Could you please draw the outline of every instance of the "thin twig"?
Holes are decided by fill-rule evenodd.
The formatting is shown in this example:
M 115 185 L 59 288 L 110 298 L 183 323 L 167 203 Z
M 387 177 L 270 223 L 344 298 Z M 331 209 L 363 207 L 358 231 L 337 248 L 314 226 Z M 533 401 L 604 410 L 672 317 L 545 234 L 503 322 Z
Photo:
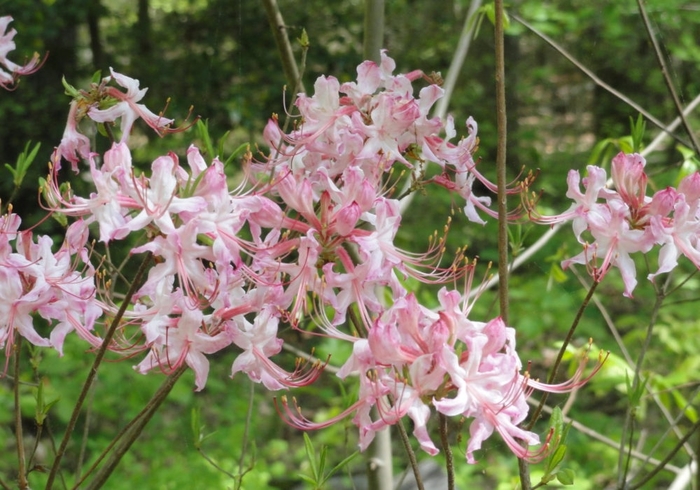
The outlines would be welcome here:
M 77 490 L 87 478 L 101 463 L 105 457 L 109 454 L 112 449 L 122 438 L 138 421 L 144 412 L 145 408 L 144 408 L 118 432 L 110 442 L 103 450 L 84 474 L 77 481 L 73 487 L 73 490 Z
M 652 338 L 653 331 L 659 311 L 665 297 L 665 288 L 661 287 L 657 292 L 656 300 L 652 309 L 647 329 L 646 337 L 641 351 L 638 356 L 631 391 L 634 394 L 640 382 L 641 374 L 641 369 Z M 624 447 L 626 443 L 628 433 L 631 429 L 633 421 L 633 409 L 628 409 L 622 429 L 618 462 L 618 487 L 621 488 L 626 478 L 626 472 L 623 460 L 625 452 Z
M 676 117 L 668 126 L 655 137 L 650 144 L 645 147 L 641 153 L 644 156 L 655 150 L 681 123 L 681 117 Z M 700 102 L 700 95 L 697 95 L 681 113 L 686 116 L 693 112 Z
M 400 418 L 396 425 L 400 435 L 401 440 L 408 456 L 410 465 L 413 471 L 416 483 L 418 490 L 425 490 L 420 473 L 420 472 L 415 454 L 411 446 L 410 440 L 405 429 L 403 425 L 403 420 Z
M 569 424 L 575 429 L 584 434 L 610 447 L 617 449 L 619 448 L 619 442 L 609 438 L 573 419 L 564 415 L 563 418 L 564 423 Z M 660 464 L 660 461 L 634 449 L 630 454 L 635 458 L 644 461 L 643 465 L 647 462 L 656 465 Z M 683 469 L 674 465 L 666 464 L 665 469 L 676 474 L 680 473 Z M 543 408 L 543 412 L 551 414 L 553 409 L 546 405 Z M 533 406 L 537 406 L 538 402 L 532 399 L 528 399 L 528 403 Z
M 18 485 L 20 489 L 28 489 L 28 484 L 26 470 L 26 465 L 22 424 L 22 418 L 20 401 L 19 384 L 15 381 L 14 388 L 15 435 L 17 447 L 18 465 Z M 13 346 L 14 354 L 14 375 L 16 380 L 20 378 L 20 357 L 22 340 L 22 336 L 15 332 L 16 338 Z
M 630 490 L 635 490 L 641 488 L 662 470 L 668 463 L 692 436 L 699 427 L 700 429 L 700 421 L 697 421 L 684 436 L 674 447 L 669 453 L 651 472 L 646 475 L 638 482 L 631 486 L 627 487 Z
M 92 415 L 92 411 L 94 404 L 95 389 L 93 383 L 93 388 L 90 393 L 90 397 L 86 411 L 81 445 L 76 466 L 76 470 L 75 475 L 77 480 L 80 476 L 82 469 L 89 438 L 90 426 Z
M 204 460 L 208 463 L 214 468 L 218 471 L 224 474 L 236 482 L 238 480 L 237 476 L 231 473 L 223 468 L 219 465 L 212 459 L 198 446 L 197 450 Z
M 447 418 L 443 413 L 439 413 L 439 422 L 440 436 L 443 450 L 445 455 L 446 463 L 446 467 L 448 478 L 448 490 L 455 490 L 455 477 L 453 456 L 449 442 L 447 428 Z
M 635 364 L 621 337 L 619 332 L 616 327 L 609 312 L 599 299 L 595 294 L 592 299 L 596 307 L 603 317 L 619 348 L 625 360 L 630 367 Z M 651 389 L 651 387 L 647 387 L 647 391 L 655 403 L 670 425 L 670 429 L 674 431 L 678 438 L 682 438 L 683 434 L 677 424 L 679 419 L 675 420 L 656 392 Z M 585 288 L 589 288 L 590 286 L 583 276 L 579 272 L 577 267 L 570 268 L 579 281 Z M 692 456 L 692 451 L 689 445 L 686 445 L 686 449 Z M 669 302 L 665 302 L 663 306 L 667 306 Z
M 633 108 L 641 114 L 660 129 L 667 132 L 672 137 L 682 144 L 689 147 L 692 146 L 686 140 L 673 133 L 668 132 L 667 127 L 638 104 L 603 81 L 590 70 L 554 41 L 543 33 L 518 16 L 511 13 L 511 18 L 517 21 L 546 42 L 580 70 L 586 74 L 592 81 Z
M 695 390 L 695 392 L 688 399 L 688 401 L 683 409 L 680 410 L 676 418 L 672 420 L 669 420 L 670 425 L 658 439 L 657 443 L 648 451 L 649 455 L 642 463 L 642 468 L 651 459 L 651 455 L 655 453 L 658 448 L 662 445 L 671 431 L 674 431 L 681 440 L 683 436 L 677 424 L 686 417 L 687 410 L 693 408 L 695 399 L 700 392 L 700 387 Z M 630 480 L 633 480 L 638 476 L 635 474 L 630 476 Z M 696 458 L 696 453 L 691 453 L 691 457 Z M 686 450 L 689 445 L 691 443 L 686 443 Z M 655 397 L 656 400 L 659 397 Z
M 242 440 L 241 443 L 241 454 L 238 465 L 238 474 L 239 480 L 236 481 L 236 488 L 239 488 L 242 483 L 242 478 L 246 471 L 244 471 L 245 456 L 247 451 L 249 431 L 251 426 L 254 405 L 254 399 L 255 383 L 251 380 L 249 380 L 250 386 L 248 407 Z
M 675 105 L 680 118 L 685 129 L 692 143 L 693 149 L 696 155 L 700 155 L 700 145 L 685 115 L 677 93 L 673 85 L 666 62 L 664 58 L 648 17 L 647 13 L 642 0 L 637 0 L 638 7 L 645 27 L 651 41 L 658 62 L 667 87 Z
M 572 339 L 575 331 L 599 283 L 598 281 L 594 281 L 579 308 L 565 339 L 560 349 L 547 381 L 550 385 L 554 381 L 558 373 L 559 368 L 566 350 Z M 527 427 L 528 430 L 532 429 L 539 417 L 548 397 L 548 393 L 544 392 L 537 408 L 535 412 L 532 416 L 531 420 Z
M 184 363 L 170 374 L 159 388 L 154 394 L 142 411 L 135 418 L 136 422 L 124 435 L 115 446 L 108 459 L 102 467 L 97 472 L 94 478 L 84 490 L 97 490 L 103 486 L 121 460 L 121 459 L 142 432 L 147 424 L 167 397 L 172 389 L 184 372 L 189 368 Z
M 497 136 L 496 166 L 497 170 L 498 204 L 498 248 L 499 296 L 500 316 L 507 325 L 509 308 L 508 301 L 508 230 L 506 182 L 506 150 L 507 128 L 505 93 L 504 42 L 503 21 L 503 0 L 496 0 L 495 8 L 496 12 L 495 21 L 495 65 Z
M 133 296 L 139 287 L 141 279 L 152 259 L 152 253 L 148 252 L 139 268 L 120 308 L 112 321 L 103 341 L 97 352 L 94 360 L 77 400 L 70 418 L 47 480 L 46 490 L 51 490 L 60 466 L 61 461 L 71 437 L 86 398 L 96 376 L 103 359 L 125 312 L 129 305 Z
M 500 316 L 505 324 L 509 324 L 509 290 L 508 277 L 509 271 L 508 248 L 508 229 L 506 179 L 507 118 L 506 111 L 505 84 L 504 23 L 504 9 L 503 0 L 495 0 L 495 76 L 496 98 L 497 141 L 496 156 L 498 229 L 498 263 L 499 289 L 498 293 Z M 529 463 L 523 458 L 518 459 L 520 482 L 522 490 L 531 490 Z

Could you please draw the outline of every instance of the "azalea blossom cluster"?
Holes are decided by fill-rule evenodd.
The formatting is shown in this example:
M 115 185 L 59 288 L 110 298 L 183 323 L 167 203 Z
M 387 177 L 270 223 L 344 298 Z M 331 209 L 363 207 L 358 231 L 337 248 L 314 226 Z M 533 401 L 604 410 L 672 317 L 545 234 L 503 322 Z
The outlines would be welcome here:
M 97 275 L 86 247 L 90 228 L 105 246 L 136 236 L 147 238 L 129 253 L 153 255 L 152 267 L 120 321 L 109 348 L 131 357 L 141 355 L 135 370 L 171 372 L 185 364 L 194 371 L 197 391 L 206 387 L 210 356 L 227 348 L 238 352 L 230 375 L 242 372 L 272 391 L 307 385 L 323 374 L 323 362 L 300 359 L 290 371 L 272 358 L 283 349 L 282 327 L 291 327 L 307 334 L 331 337 L 352 344 L 352 354 L 339 371 L 340 378 L 359 377 L 358 400 L 338 417 L 323 423 L 313 423 L 283 397 L 279 411 L 290 424 L 306 429 L 319 428 L 351 415 L 360 432 L 360 447 L 366 448 L 378 430 L 408 416 L 414 421 L 414 435 L 427 453 L 438 453 L 426 427 L 432 412 L 472 418 L 466 459 L 472 462 L 483 441 L 496 430 L 519 457 L 538 459 L 548 448 L 528 449 L 540 442 L 537 435 L 518 427 L 528 413 L 526 400 L 533 390 L 566 391 L 585 382 L 580 369 L 571 380 L 560 385 L 543 385 L 523 373 L 515 342 L 515 331 L 498 318 L 483 322 L 469 319 L 472 304 L 467 300 L 476 266 L 458 254 L 453 263 L 443 264 L 445 238 L 435 235 L 427 252 L 418 255 L 398 248 L 394 241 L 402 220 L 394 195 L 402 168 L 419 180 L 426 165 L 437 165 L 440 171 L 420 183 L 438 185 L 463 199 L 466 218 L 482 224 L 480 213 L 493 216 L 488 197 L 475 196 L 471 186 L 478 180 L 489 190 L 495 187 L 476 170 L 477 124 L 470 118 L 467 122 L 468 136 L 452 143 L 457 134 L 451 117 L 444 122 L 427 114 L 443 90 L 431 82 L 414 98 L 413 82 L 426 78 L 422 71 L 394 75 L 395 62 L 383 52 L 381 63 L 365 62 L 358 67 L 357 81 L 341 84 L 331 76 L 317 79 L 314 96 L 300 95 L 296 103 L 300 115 L 292 131 L 286 134 L 273 116 L 263 134 L 271 150 L 267 157 L 248 161 L 245 180 L 230 190 L 223 163 L 216 157 L 208 164 L 195 145 L 186 150 L 186 166 L 174 152 L 154 159 L 149 174 L 140 174 L 133 166 L 128 141 L 134 122 L 140 118 L 160 134 L 170 131 L 171 121 L 139 104 L 145 93 L 138 81 L 115 72 L 87 91 L 75 91 L 64 136 L 53 155 L 51 171 L 43 192 L 46 208 L 74 220 L 62 249 L 52 254 L 49 241 L 41 237 L 36 244 L 18 231 L 19 217 L 9 212 L 3 220 L 0 270 L 11 293 L 0 299 L 9 319 L 0 332 L 0 340 L 7 348 L 15 331 L 36 345 L 51 346 L 61 351 L 65 334 L 74 329 L 94 347 L 102 342 L 99 325 L 120 314 L 106 284 L 96 288 Z M 105 154 L 93 153 L 78 123 L 81 118 L 104 124 L 120 122 L 121 136 Z M 404 284 L 407 277 L 452 287 L 464 279 L 466 292 L 443 287 L 438 296 L 440 307 L 436 312 L 422 305 Z M 60 181 L 59 170 L 65 160 L 78 172 L 80 160 L 86 161 L 95 190 L 87 196 L 77 195 Z M 34 312 L 50 321 L 51 335 L 45 339 L 31 327 Z M 18 252 L 10 252 L 11 241 L 15 239 Z
M 566 195 L 575 202 L 568 211 L 556 216 L 535 218 L 540 222 L 552 224 L 571 221 L 578 241 L 584 245 L 584 251 L 562 263 L 564 269 L 574 263 L 587 265 L 596 280 L 601 280 L 612 267 L 618 267 L 625 286 L 624 295 L 631 297 L 637 284 L 636 269 L 631 254 L 638 253 L 646 254 L 656 246 L 660 247 L 658 254 L 658 269 L 647 276 L 649 280 L 675 269 L 681 255 L 686 256 L 696 267 L 700 268 L 700 173 L 695 172 L 683 178 L 677 187 L 668 187 L 658 191 L 652 196 L 647 196 L 647 186 L 648 178 L 644 170 L 646 162 L 642 155 L 619 153 L 612 161 L 611 169 L 613 189 L 607 187 L 607 177 L 605 169 L 595 166 L 587 166 L 587 175 L 582 182 L 578 171 L 570 170 L 568 177 L 568 191 Z M 588 233 L 593 239 L 592 243 L 586 242 L 584 232 Z M 581 182 L 585 190 L 581 192 Z

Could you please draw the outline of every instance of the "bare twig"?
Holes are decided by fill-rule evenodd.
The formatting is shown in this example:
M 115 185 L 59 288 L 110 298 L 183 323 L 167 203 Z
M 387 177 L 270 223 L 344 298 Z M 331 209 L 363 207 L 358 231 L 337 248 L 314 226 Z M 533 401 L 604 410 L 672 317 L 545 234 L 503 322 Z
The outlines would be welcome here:
M 649 321 L 645 340 L 637 359 L 634 376 L 630 392 L 634 393 L 641 382 L 641 370 L 645 356 L 650 344 L 654 327 L 655 326 L 659 311 L 665 297 L 665 286 L 657 291 L 656 300 L 652 308 Z M 624 462 L 625 453 L 624 449 L 627 439 L 627 435 L 631 430 L 633 422 L 633 409 L 628 409 L 622 429 L 618 462 L 618 487 L 622 488 L 622 486 L 626 478 L 626 466 Z
M 134 419 L 136 421 L 124 435 L 115 446 L 114 449 L 105 463 L 97 472 L 94 478 L 85 489 L 88 490 L 97 490 L 103 486 L 125 454 L 141 433 L 147 424 L 167 397 L 170 392 L 178 380 L 187 369 L 187 365 L 183 363 L 182 365 L 170 374 L 159 388 L 145 407 Z
M 645 147 L 641 153 L 644 157 L 656 149 L 681 123 L 681 119 L 680 116 L 674 119 L 668 126 L 655 137 L 650 144 Z M 693 112 L 700 102 L 700 95 L 698 95 L 691 102 L 682 112 L 684 116 L 686 116 Z
M 498 236 L 498 264 L 499 288 L 498 292 L 500 315 L 505 324 L 509 324 L 509 305 L 508 276 L 509 272 L 508 249 L 507 187 L 506 172 L 507 124 L 505 90 L 504 9 L 503 0 L 495 0 L 495 74 L 496 96 L 497 141 L 496 156 L 497 184 Z M 529 463 L 524 459 L 518 459 L 520 482 L 522 490 L 531 490 Z
M 636 490 L 643 487 L 645 485 L 657 474 L 664 469 L 664 468 L 677 453 L 700 427 L 700 421 L 697 421 L 688 431 L 682 439 L 678 441 L 678 442 L 665 458 L 659 462 L 652 471 L 651 471 L 640 480 L 633 485 L 626 487 L 630 490 Z
M 413 471 L 417 486 L 418 490 L 425 490 L 420 473 L 417 460 L 415 454 L 411 446 L 409 438 L 405 429 L 403 425 L 403 420 L 400 418 L 396 425 L 400 435 L 403 444 L 406 450 L 409 460 L 410 465 Z
M 580 70 L 586 74 L 592 81 L 633 108 L 655 125 L 663 131 L 667 131 L 669 135 L 685 146 L 692 146 L 686 140 L 673 133 L 669 132 L 664 124 L 635 102 L 603 81 L 590 70 L 554 41 L 536 28 L 517 15 L 511 14 L 512 18 L 517 21 L 546 42 Z
M 51 490 L 60 466 L 60 463 L 65 452 L 83 405 L 87 397 L 109 345 L 113 338 L 119 324 L 131 301 L 132 297 L 139 287 L 141 279 L 152 259 L 152 254 L 149 252 L 144 258 L 143 262 L 139 268 L 120 308 L 112 321 L 103 341 L 97 352 L 94 360 L 74 407 L 63 437 L 47 480 L 46 490 Z
M 496 94 L 497 140 L 496 165 L 497 170 L 498 204 L 498 249 L 499 295 L 500 315 L 505 323 L 508 324 L 508 266 L 508 231 L 506 181 L 506 151 L 507 127 L 505 93 L 504 43 L 503 18 L 503 0 L 496 0 L 495 7 L 496 12 L 495 21 L 495 72 Z
M 15 382 L 13 391 L 14 395 L 15 429 L 15 436 L 17 448 L 18 466 L 18 487 L 23 490 L 28 488 L 24 442 L 22 424 L 22 418 L 20 402 L 19 383 Z M 15 332 L 15 341 L 13 346 L 14 356 L 14 372 L 15 380 L 20 379 L 20 357 L 22 340 L 22 336 Z
M 236 483 L 235 490 L 239 490 L 241 488 L 243 476 L 252 469 L 252 464 L 245 469 L 245 458 L 247 451 L 249 432 L 251 425 L 253 412 L 255 404 L 254 401 L 255 383 L 251 380 L 249 380 L 250 384 L 248 409 L 246 416 L 246 421 L 243 435 L 241 443 L 241 454 L 238 465 L 238 474 L 235 480 Z M 255 454 L 253 456 L 253 461 L 254 463 Z
M 607 309 L 602 303 L 596 294 L 592 299 L 596 307 L 603 317 L 621 352 L 625 360 L 630 366 L 634 365 L 634 361 L 626 347 Z M 655 403 L 670 425 L 670 428 L 680 439 L 683 435 L 677 424 L 683 413 L 683 411 L 675 420 L 656 392 L 647 386 L 647 391 Z M 583 276 L 581 275 L 576 267 L 572 267 L 571 269 L 581 284 L 588 289 L 590 286 Z M 692 449 L 688 443 L 686 446 L 687 453 L 693 455 Z M 669 304 L 666 301 L 665 305 Z
M 680 101 L 677 93 L 673 85 L 666 62 L 664 58 L 648 17 L 644 4 L 642 0 L 637 0 L 638 7 L 645 27 L 649 36 L 651 42 L 664 79 L 683 125 L 692 143 L 693 149 L 696 155 L 700 155 L 700 145 L 689 123 L 684 114 L 683 108 Z
M 563 418 L 564 423 L 569 424 L 575 429 L 584 434 L 612 448 L 619 448 L 619 442 L 609 438 L 573 419 L 564 415 Z M 661 461 L 635 450 L 630 453 L 635 458 L 656 465 L 658 465 Z M 664 469 L 677 474 L 681 472 L 682 469 L 674 465 L 667 464 Z M 546 405 L 543 408 L 543 412 L 551 414 L 553 409 Z M 528 399 L 528 403 L 532 406 L 536 406 L 538 402 L 532 399 Z
M 451 448 L 449 442 L 447 430 L 447 418 L 443 413 L 439 413 L 439 424 L 441 441 L 446 460 L 446 466 L 448 478 L 448 490 L 454 490 L 455 486 L 454 463 Z
M 598 281 L 594 281 L 582 303 L 579 308 L 565 339 L 560 349 L 557 357 L 552 368 L 547 381 L 550 385 L 555 380 L 564 355 L 568 346 L 571 341 L 585 310 L 587 307 L 599 283 Z M 528 425 L 528 430 L 532 429 L 539 417 L 548 397 L 548 393 L 544 392 L 539 404 Z

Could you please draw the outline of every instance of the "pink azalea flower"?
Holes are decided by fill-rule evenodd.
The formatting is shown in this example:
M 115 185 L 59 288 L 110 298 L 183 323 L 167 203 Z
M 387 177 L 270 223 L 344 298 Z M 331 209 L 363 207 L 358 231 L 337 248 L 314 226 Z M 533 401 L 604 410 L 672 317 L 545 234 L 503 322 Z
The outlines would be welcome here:
M 0 86 L 6 89 L 10 89 L 19 76 L 31 74 L 37 71 L 41 66 L 38 53 L 34 53 L 33 57 L 24 65 L 20 65 L 10 61 L 7 57 L 10 51 L 13 51 L 16 47 L 15 43 L 13 39 L 17 32 L 14 28 L 7 31 L 9 23 L 13 20 L 11 16 L 4 16 L 0 18 L 0 65 L 6 69 L 0 69 Z
M 183 305 L 181 316 L 173 318 L 166 324 L 162 324 L 159 328 L 160 332 L 156 340 L 152 343 L 150 353 L 134 368 L 143 374 L 155 368 L 159 368 L 165 372 L 171 372 L 179 367 L 184 362 L 194 371 L 196 391 L 200 391 L 205 387 L 209 371 L 209 362 L 205 354 L 214 354 L 231 344 L 231 337 L 227 332 L 222 331 L 212 335 L 206 329 L 207 319 L 199 309 L 191 309 Z
M 139 81 L 116 72 L 110 67 L 111 76 L 103 79 L 107 82 L 113 79 L 117 84 L 126 89 L 125 93 L 114 87 L 106 87 L 105 93 L 119 101 L 107 109 L 99 109 L 95 107 L 91 107 L 88 112 L 88 117 L 97 122 L 114 122 L 121 117 L 121 142 L 125 142 L 131 131 L 134 122 L 140 118 L 159 134 L 174 121 L 155 114 L 144 105 L 138 103 L 145 95 L 148 89 L 139 89 Z
M 77 173 L 78 171 L 77 164 L 81 158 L 86 159 L 90 156 L 90 142 L 88 138 L 77 130 L 77 109 L 78 105 L 75 100 L 70 103 L 70 108 L 65 130 L 59 146 L 56 150 L 60 156 L 72 163 L 72 170 Z M 57 164 L 61 161 L 57 159 Z

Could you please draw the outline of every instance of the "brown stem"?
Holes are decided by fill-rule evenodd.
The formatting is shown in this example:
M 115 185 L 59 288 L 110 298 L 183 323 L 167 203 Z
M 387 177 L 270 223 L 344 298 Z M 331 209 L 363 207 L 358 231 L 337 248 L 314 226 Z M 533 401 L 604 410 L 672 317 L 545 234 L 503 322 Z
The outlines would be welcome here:
M 507 325 L 509 317 L 508 292 L 508 235 L 506 177 L 506 151 L 507 129 L 505 90 L 504 45 L 503 16 L 503 0 L 496 0 L 495 8 L 496 12 L 495 21 L 495 66 L 497 133 L 497 151 L 496 156 L 498 199 L 498 250 L 499 296 L 500 316 Z
M 134 419 L 135 423 L 126 431 L 121 439 L 115 445 L 106 462 L 97 472 L 94 478 L 87 487 L 83 487 L 87 490 L 95 490 L 101 488 L 111 475 L 121 459 L 142 432 L 147 424 L 167 397 L 170 392 L 178 380 L 187 369 L 188 365 L 183 364 L 169 375 L 144 408 Z
M 547 381 L 550 385 L 555 380 L 565 352 L 573 337 L 573 335 L 599 283 L 599 280 L 594 280 L 587 294 L 579 308 L 565 339 L 560 349 Z M 548 398 L 548 393 L 544 392 L 537 408 L 534 413 L 530 422 L 527 427 L 528 430 L 532 429 L 539 417 Z
M 135 276 L 133 281 L 116 315 L 112 321 L 103 341 L 97 352 L 91 368 L 83 385 L 70 418 L 50 472 L 45 489 L 51 490 L 60 466 L 60 463 L 64 454 L 86 398 L 97 374 L 98 369 L 106 353 L 108 347 L 112 340 L 122 318 L 140 284 L 141 279 L 152 259 L 152 254 L 149 252 L 145 257 Z
M 420 473 L 417 460 L 414 452 L 411 446 L 409 438 L 403 425 L 403 421 L 400 419 L 396 425 L 399 432 L 402 443 L 406 451 L 409 461 L 411 467 L 413 471 L 417 486 L 418 490 L 425 490 Z
M 268 21 L 271 27 L 281 59 L 284 72 L 289 87 L 298 87 L 300 91 L 305 92 L 303 85 L 300 79 L 299 72 L 294 57 L 291 45 L 288 38 L 286 25 L 278 6 L 276 0 L 263 0 L 263 4 L 267 13 Z
M 495 0 L 495 71 L 496 93 L 497 139 L 496 168 L 497 166 L 498 208 L 498 253 L 499 297 L 500 315 L 505 324 L 509 324 L 509 303 L 508 280 L 509 274 L 508 251 L 508 233 L 506 179 L 507 118 L 506 113 L 505 80 L 504 29 L 503 19 L 504 9 L 503 0 Z M 518 460 L 521 488 L 525 490 L 531 490 L 531 484 L 529 470 L 529 463 L 523 459 Z
M 28 489 L 28 484 L 26 470 L 26 465 L 22 424 L 19 387 L 20 369 L 20 355 L 22 339 L 21 335 L 15 332 L 16 337 L 13 348 L 14 352 L 14 375 L 15 379 L 14 388 L 15 433 L 17 447 L 18 467 L 18 487 L 21 489 Z
M 441 441 L 446 461 L 446 467 L 448 478 L 448 490 L 455 490 L 455 478 L 453 454 L 452 453 L 448 438 L 447 423 L 447 418 L 443 413 L 439 413 L 439 425 Z

